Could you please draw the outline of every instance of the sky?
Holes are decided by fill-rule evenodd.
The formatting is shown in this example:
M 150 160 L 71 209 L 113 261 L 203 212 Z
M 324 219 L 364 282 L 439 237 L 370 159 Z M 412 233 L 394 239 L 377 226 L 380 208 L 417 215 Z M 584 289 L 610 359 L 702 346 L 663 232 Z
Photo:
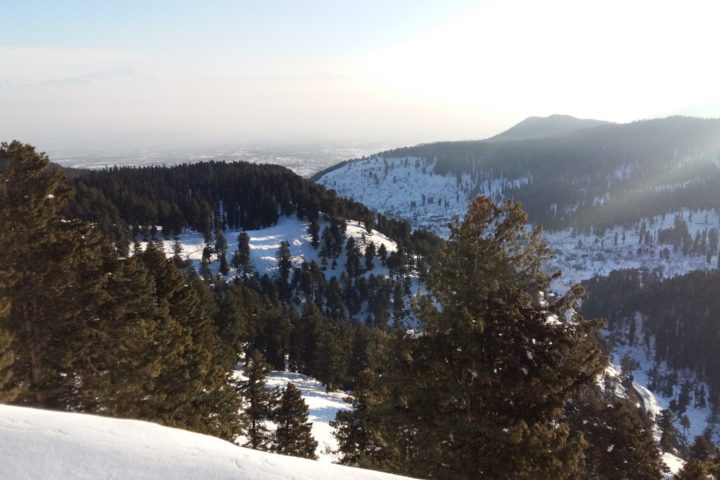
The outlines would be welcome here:
M 645 0 L 376 0 L 350 1 L 326 0 L 83 1 L 77 0 L 0 0 L 0 140 L 20 139 L 38 145 L 95 145 L 140 144 L 154 146 L 205 144 L 216 142 L 376 142 L 395 146 L 440 140 L 481 139 L 497 133 L 528 116 L 558 114 L 622 122 L 678 114 L 720 117 L 720 64 L 717 60 L 717 27 L 720 5 L 716 0 L 649 1 Z

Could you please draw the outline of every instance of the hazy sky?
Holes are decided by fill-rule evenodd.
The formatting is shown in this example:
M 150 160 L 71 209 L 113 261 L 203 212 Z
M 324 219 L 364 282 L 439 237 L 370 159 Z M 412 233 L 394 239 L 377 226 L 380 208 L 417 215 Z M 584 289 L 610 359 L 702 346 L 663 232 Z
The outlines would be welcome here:
M 718 59 L 720 2 L 696 0 L 542 0 L 434 0 L 296 0 L 112 1 L 0 0 L 0 140 L 18 138 L 34 144 L 132 142 L 161 145 L 219 141 L 328 142 L 374 141 L 397 145 L 437 140 L 487 137 L 530 115 L 565 113 L 580 117 L 622 121 L 681 113 L 720 116 L 720 63 Z

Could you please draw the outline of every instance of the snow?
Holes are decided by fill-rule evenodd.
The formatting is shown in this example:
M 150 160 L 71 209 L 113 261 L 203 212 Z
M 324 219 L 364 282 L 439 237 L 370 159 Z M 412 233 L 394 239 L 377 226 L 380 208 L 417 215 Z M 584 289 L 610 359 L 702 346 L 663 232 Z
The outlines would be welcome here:
M 616 226 L 601 233 L 579 233 L 568 229 L 544 233 L 545 238 L 557 256 L 550 262 L 549 269 L 562 271 L 562 278 L 553 284 L 553 288 L 562 293 L 572 285 L 591 278 L 596 275 L 606 276 L 613 270 L 626 269 L 645 269 L 659 272 L 665 277 L 677 276 L 696 270 L 708 270 L 717 268 L 717 255 L 713 255 L 709 263 L 704 255 L 693 255 L 683 256 L 681 252 L 674 252 L 671 244 L 657 244 L 643 247 L 639 252 L 641 227 L 643 223 L 652 237 L 657 238 L 658 230 L 673 228 L 676 216 L 682 217 L 687 224 L 689 233 L 693 239 L 697 232 L 720 227 L 720 219 L 717 212 L 710 210 L 688 211 L 688 209 L 640 220 L 630 227 Z M 662 259 L 660 253 L 666 247 L 670 253 L 670 259 Z
M 659 414 L 663 409 L 658 402 L 656 396 L 648 389 L 642 385 L 638 384 L 637 382 L 633 382 L 633 387 L 640 397 L 642 401 L 644 411 L 652 415 L 652 419 L 653 418 L 657 419 Z
M 467 195 L 458 193 L 459 184 L 469 188 L 471 180 L 469 175 L 462 175 L 459 182 L 456 176 L 434 174 L 434 164 L 429 164 L 426 160 L 412 157 L 394 158 L 386 158 L 382 156 L 375 156 L 370 158 L 349 162 L 342 167 L 327 173 L 318 180 L 319 184 L 337 191 L 338 195 L 352 198 L 375 210 L 390 216 L 407 219 L 416 227 L 427 228 L 437 232 L 444 230 L 454 217 L 464 215 L 469 204 Z
M 664 464 L 670 469 L 669 475 L 664 478 L 671 479 L 675 475 L 682 469 L 686 462 L 674 455 L 670 453 L 664 452 L 661 457 Z
M 276 254 L 283 240 L 288 242 L 294 267 L 299 267 L 304 262 L 314 261 L 320 265 L 319 249 L 312 246 L 308 228 L 311 222 L 288 216 L 282 216 L 274 226 L 256 230 L 248 230 L 251 262 L 255 271 L 261 275 L 266 273 L 271 276 L 278 271 Z M 376 230 L 369 231 L 357 221 L 347 221 L 345 240 L 352 236 L 360 247 L 360 252 L 364 253 L 366 247 L 372 241 L 377 248 L 384 244 L 388 253 L 397 252 L 397 243 Z M 182 247 L 181 259 L 192 261 L 195 267 L 199 268 L 205 244 L 202 233 L 186 231 L 178 237 Z M 228 245 L 227 258 L 229 263 L 233 253 L 237 248 L 237 237 L 242 230 L 228 230 L 223 233 Z M 344 268 L 345 259 L 344 242 L 343 249 L 340 255 L 335 269 L 328 267 L 325 277 L 340 276 Z M 174 239 L 163 239 L 164 250 L 167 256 L 173 256 Z M 387 270 L 376 259 L 375 267 L 370 273 L 387 275 Z M 320 233 L 329 223 L 320 221 Z M 217 262 L 213 261 L 214 273 L 219 267 Z M 145 249 L 145 241 L 140 246 Z M 212 260 L 218 260 L 214 254 Z
M 194 480 L 198 479 L 229 480 L 318 480 L 332 479 L 355 480 L 386 480 L 408 478 L 393 475 L 256 451 L 239 447 L 217 438 L 140 421 L 108 418 L 84 414 L 48 411 L 29 408 L 0 405 L 0 462 L 3 480 L 38 480 L 42 479 L 85 480 L 123 479 L 144 480 Z
M 510 178 L 493 177 L 491 172 L 474 171 L 472 175 L 442 175 L 435 172 L 435 162 L 413 157 L 395 157 L 379 155 L 370 158 L 353 161 L 323 175 L 317 183 L 337 191 L 338 195 L 354 199 L 379 212 L 407 220 L 416 228 L 428 229 L 443 237 L 449 234 L 448 226 L 455 217 L 462 218 L 474 196 L 483 194 L 497 200 L 504 200 L 504 192 L 523 186 L 532 180 L 527 177 Z M 567 229 L 543 233 L 545 238 L 558 257 L 549 266 L 551 270 L 562 270 L 563 277 L 552 285 L 560 293 L 566 292 L 570 286 L 598 275 L 606 275 L 613 270 L 628 268 L 645 268 L 659 271 L 666 277 L 684 274 L 690 271 L 717 268 L 717 256 L 713 255 L 709 263 L 703 255 L 683 256 L 669 245 L 654 245 L 638 252 L 641 224 L 645 224 L 652 237 L 656 239 L 658 230 L 672 227 L 676 215 L 682 216 L 687 223 L 690 235 L 694 238 L 696 232 L 720 226 L 719 214 L 713 210 L 690 211 L 686 209 L 649 218 L 640 219 L 633 225 L 625 227 L 619 225 L 602 232 L 582 233 Z M 621 179 L 635 168 L 630 164 L 617 170 L 614 175 Z M 666 247 L 672 252 L 669 260 L 660 258 L 660 251 Z M 678 184 L 671 183 L 658 188 L 669 189 L 678 188 Z M 596 198 L 596 204 L 608 202 L 608 196 Z M 615 234 L 619 239 L 615 245 Z
M 655 419 L 661 410 L 669 408 L 671 402 L 675 397 L 680 387 L 685 381 L 689 381 L 699 386 L 703 385 L 706 392 L 710 392 L 709 386 L 698 379 L 694 373 L 688 370 L 675 369 L 678 379 L 677 386 L 674 390 L 673 395 L 666 397 L 659 392 L 652 391 L 646 386 L 650 384 L 648 374 L 654 364 L 655 355 L 654 342 L 644 343 L 644 339 L 641 317 L 638 313 L 635 318 L 636 324 L 635 339 L 632 345 L 625 341 L 616 341 L 612 356 L 614 363 L 619 364 L 621 358 L 626 354 L 639 363 L 640 368 L 633 372 L 634 381 L 633 386 L 643 402 L 643 406 L 647 412 L 652 414 Z M 709 400 L 705 408 L 695 406 L 694 392 L 691 392 L 690 401 L 684 414 L 690 421 L 690 427 L 687 431 L 687 438 L 691 443 L 696 435 L 701 435 L 708 425 L 707 420 L 711 412 Z M 660 362 L 658 366 L 659 374 L 663 375 L 671 371 L 664 362 Z M 679 415 L 674 415 L 677 429 L 682 433 L 682 428 L 679 423 Z M 720 432 L 713 432 L 715 441 L 720 440 Z M 659 440 L 659 432 L 655 432 L 658 440 Z M 624 335 L 628 332 L 618 332 Z
M 299 267 L 305 262 L 309 264 L 314 260 L 322 269 L 327 282 L 333 277 L 339 279 L 344 271 L 347 256 L 345 246 L 348 238 L 354 238 L 360 254 L 364 254 L 367 247 L 372 242 L 378 250 L 383 244 L 389 254 L 398 250 L 397 243 L 377 230 L 368 231 L 362 223 L 351 220 L 346 221 L 346 231 L 336 263 L 333 268 L 331 260 L 324 268 L 320 256 L 320 247 L 314 248 L 311 243 L 311 236 L 307 233 L 310 222 L 289 216 L 282 216 L 276 225 L 262 229 L 245 231 L 249 235 L 250 259 L 255 272 L 261 276 L 266 274 L 272 277 L 278 275 L 278 265 L 276 255 L 282 241 L 288 241 L 293 267 Z M 195 269 L 199 272 L 203 250 L 205 246 L 203 235 L 197 232 L 185 231 L 177 238 L 182 247 L 181 258 L 192 262 Z M 418 324 L 411 307 L 413 297 L 427 294 L 428 290 L 415 271 L 405 274 L 410 283 L 410 295 L 404 298 L 406 315 L 403 320 L 408 327 Z M 228 263 L 237 249 L 237 237 L 242 230 L 228 230 L 223 233 L 227 243 L 227 257 Z M 376 256 L 372 269 L 359 275 L 366 277 L 373 275 L 388 278 L 390 274 L 389 269 Z M 173 256 L 174 239 L 162 239 L 164 253 L 169 257 Z M 213 275 L 220 273 L 218 256 L 213 253 L 209 267 Z M 367 302 L 364 302 L 359 312 L 350 319 L 367 319 Z M 392 304 L 388 309 L 388 325 L 393 323 Z M 319 223 L 321 232 L 330 224 L 322 219 Z M 236 273 L 232 267 L 225 280 L 231 280 Z M 141 242 L 141 248 L 146 248 L 147 242 Z M 302 308 L 302 304 L 298 304 L 298 309 Z

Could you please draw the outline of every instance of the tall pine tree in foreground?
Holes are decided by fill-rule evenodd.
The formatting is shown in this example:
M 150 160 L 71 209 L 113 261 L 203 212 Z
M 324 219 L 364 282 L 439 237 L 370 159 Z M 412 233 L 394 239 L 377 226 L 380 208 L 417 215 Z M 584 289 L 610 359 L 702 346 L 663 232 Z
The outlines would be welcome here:
M 289 381 L 272 416 L 277 426 L 273 436 L 271 451 L 282 454 L 312 459 L 316 459 L 315 451 L 318 445 L 312 435 L 312 423 L 308 420 L 309 410 L 307 405 L 302 397 L 300 390 Z
M 383 367 L 388 370 L 380 377 L 374 392 L 385 400 L 372 402 L 369 416 L 376 416 L 373 435 L 381 440 L 385 456 L 380 468 L 415 476 L 454 479 L 499 479 L 576 478 L 582 474 L 581 436 L 573 436 L 563 410 L 571 396 L 593 381 L 606 362 L 598 346 L 588 338 L 595 324 L 582 319 L 573 309 L 581 291 L 575 287 L 565 297 L 543 299 L 540 294 L 549 290 L 550 278 L 540 269 L 551 254 L 537 230 L 528 231 L 526 215 L 518 205 L 510 203 L 500 206 L 481 196 L 473 201 L 463 223 L 455 226 L 429 283 L 441 309 L 427 299 L 417 309 L 422 323 L 422 335 L 403 335 L 396 340 L 394 358 Z M 373 466 L 373 457 L 358 460 Z
M 212 320 L 212 305 L 203 302 L 189 279 L 151 243 L 145 252 L 136 247 L 134 257 L 121 259 L 118 248 L 107 242 L 93 224 L 62 218 L 63 207 L 71 193 L 60 170 L 30 146 L 15 142 L 0 147 L 4 168 L 0 176 L 0 224 L 4 225 L 0 235 L 0 299 L 10 307 L 0 325 L 0 380 L 10 384 L 0 386 L 6 400 L 10 388 L 19 393 L 14 401 L 20 404 L 139 418 L 233 439 L 239 434 L 239 399 L 230 378 L 235 357 L 222 347 Z M 12 336 L 13 355 L 7 356 L 5 345 Z
M 71 193 L 60 170 L 51 166 L 46 155 L 35 152 L 34 147 L 16 141 L 0 146 L 0 153 L 4 166 L 0 179 L 0 218 L 3 229 L 0 238 L 3 253 L 2 270 L 5 275 L 13 275 L 11 281 L 0 285 L 0 294 L 9 300 L 10 305 L 5 324 L 6 328 L 14 337 L 13 383 L 22 389 L 21 395 L 15 400 L 19 403 L 63 409 L 71 400 L 76 384 L 73 368 L 76 358 L 76 339 L 98 309 L 98 299 L 106 278 L 101 259 L 102 238 L 94 227 L 84 222 L 64 219 L 61 213 Z

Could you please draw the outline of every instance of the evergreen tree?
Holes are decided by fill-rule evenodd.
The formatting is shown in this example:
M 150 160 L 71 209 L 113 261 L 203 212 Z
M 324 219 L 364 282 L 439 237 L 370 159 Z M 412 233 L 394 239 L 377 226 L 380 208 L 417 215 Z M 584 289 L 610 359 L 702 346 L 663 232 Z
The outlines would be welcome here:
M 98 316 L 95 328 L 85 330 L 81 337 L 87 347 L 78 349 L 82 360 L 82 386 L 80 390 L 83 409 L 112 415 L 150 420 L 232 440 L 240 433 L 241 421 L 238 412 L 240 405 L 231 377 L 234 359 L 229 349 L 223 348 L 212 320 L 215 310 L 214 297 L 202 290 L 206 285 L 198 279 L 190 280 L 152 244 L 148 244 L 146 251 L 123 261 L 110 277 L 106 289 L 107 297 Z
M 220 337 L 224 343 L 230 347 L 231 351 L 237 354 L 241 353 L 250 336 L 250 326 L 248 317 L 247 304 L 259 302 L 255 294 L 248 289 L 244 285 L 240 284 L 223 290 L 219 292 L 220 298 L 218 299 L 219 309 L 216 319 Z
M 371 240 L 367 245 L 365 251 L 364 258 L 365 256 L 365 270 L 370 271 L 375 267 L 373 261 L 376 254 L 376 250 L 375 245 Z
M 405 314 L 404 305 L 404 290 L 402 280 L 398 279 L 395 283 L 393 297 L 393 317 L 394 323 L 396 327 L 400 327 L 403 318 Z
M 245 446 L 255 449 L 262 450 L 268 450 L 271 436 L 266 424 L 271 418 L 275 400 L 273 393 L 266 388 L 265 378 L 269 368 L 260 351 L 254 350 L 249 358 L 246 367 L 246 375 L 249 379 L 240 385 L 240 392 L 244 399 L 244 415 L 247 427 L 245 433 L 247 440 Z
M 621 480 L 631 478 L 641 480 L 659 480 L 664 467 L 658 448 L 652 434 L 652 424 L 637 407 L 630 402 L 617 397 L 610 391 L 600 392 L 599 387 L 592 387 L 574 399 L 570 407 L 570 416 L 574 431 L 582 433 L 587 444 L 584 449 L 584 479 Z
M 709 458 L 713 453 L 713 448 L 712 444 L 705 435 L 700 435 L 696 437 L 690 450 L 690 458 L 695 460 L 699 460 L 703 461 Z
M 320 236 L 319 238 L 320 227 L 317 219 L 312 219 L 308 227 L 308 232 L 311 236 L 311 244 L 313 248 L 317 249 L 320 244 Z
M 292 259 L 289 244 L 286 240 L 282 240 L 276 253 L 276 257 L 279 271 L 279 276 L 277 280 L 280 297 L 281 300 L 286 303 L 290 301 L 291 292 L 291 288 L 288 282 L 292 265 Z
M 239 277 L 241 272 L 245 275 L 249 275 L 253 273 L 253 267 L 250 258 L 249 235 L 245 232 L 241 232 L 238 236 L 237 240 L 238 244 L 238 248 L 232 258 L 232 265 L 237 271 Z
M 388 255 L 387 249 L 384 243 L 381 243 L 381 244 L 378 250 L 378 254 L 381 260 L 382 265 L 384 266 L 386 265 L 387 257 L 387 253 Z
M 277 407 L 273 415 L 273 419 L 277 426 L 273 436 L 271 451 L 282 454 L 312 459 L 316 459 L 315 451 L 318 445 L 312 435 L 312 422 L 308 421 L 309 410 L 307 405 L 302 397 L 301 393 L 293 383 L 289 382 L 284 390 Z
M 392 458 L 396 452 L 390 438 L 383 434 L 383 429 L 379 423 L 393 420 L 392 413 L 393 407 L 388 404 L 386 385 L 380 382 L 380 375 L 384 374 L 384 369 L 391 361 L 391 338 L 387 332 L 375 329 L 367 346 L 369 351 L 367 368 L 357 375 L 353 394 L 352 411 L 338 411 L 335 420 L 330 424 L 336 429 L 334 433 L 338 441 L 340 457 L 340 463 L 356 467 L 386 470 L 397 470 Z M 388 415 L 378 415 L 382 412 Z
M 678 445 L 678 433 L 673 422 L 673 415 L 671 411 L 667 409 L 665 409 L 660 412 L 659 418 L 657 420 L 657 424 L 661 431 L 661 436 L 659 445 L 661 450 L 667 452 L 673 452 Z
M 13 337 L 8 331 L 4 329 L 4 321 L 10 309 L 10 302 L 4 298 L 0 291 L 0 403 L 6 403 L 15 399 L 19 393 L 19 387 L 12 387 L 12 367 L 15 360 L 15 356 L 13 342 Z M 4 268 L 0 267 L 0 284 L 5 285 L 9 284 L 10 275 Z
M 354 237 L 350 236 L 347 241 L 345 246 L 346 252 L 346 262 L 345 267 L 346 271 L 351 278 L 357 276 L 360 272 L 360 263 L 358 247 Z
M 679 473 L 673 477 L 676 480 L 716 480 L 720 478 L 720 463 L 717 459 L 701 461 L 699 460 L 692 460 L 685 464 Z
M 563 298 L 538 299 L 540 292 L 549 290 L 549 277 L 540 270 L 549 256 L 549 248 L 541 239 L 540 230 L 527 231 L 525 214 L 517 204 L 496 205 L 482 196 L 473 201 L 462 225 L 455 225 L 430 285 L 442 309 L 436 309 L 430 300 L 424 302 L 419 312 L 423 325 L 423 335 L 399 337 L 395 372 L 382 377 L 390 394 L 386 403 L 394 406 L 391 417 L 382 417 L 381 433 L 393 447 L 392 470 L 412 475 L 445 478 L 576 478 L 582 469 L 580 440 L 572 438 L 562 410 L 571 396 L 592 382 L 606 362 L 598 346 L 589 339 L 589 332 L 597 325 L 583 320 L 573 309 L 581 290 L 574 288 Z M 563 320 L 572 313 L 572 322 Z
M 5 321 L 10 310 L 10 301 L 4 296 L 4 292 L 0 289 L 0 403 L 6 403 L 15 399 L 19 393 L 19 387 L 13 387 L 11 382 L 13 373 L 12 369 L 15 359 L 15 355 L 13 341 L 14 339 L 11 333 L 5 329 Z M 11 273 L 7 267 L 2 264 L 4 256 L 0 256 L 0 285 L 10 285 Z M 2 234 L 0 234 L 0 249 L 3 249 L 2 244 L 4 240 Z M 0 190 L 4 187 L 0 184 Z
M 12 401 L 19 395 L 19 387 L 12 387 L 11 381 L 12 379 L 12 368 L 15 358 L 12 342 L 14 337 L 4 330 L 0 330 L 0 403 L 7 403 Z
M 227 259 L 227 242 L 220 228 L 216 228 L 215 233 L 215 252 L 217 253 L 220 265 L 219 270 L 222 275 L 228 275 L 229 271 L 229 265 Z
M 66 221 L 61 213 L 71 193 L 60 170 L 51 166 L 46 155 L 36 153 L 33 147 L 16 141 L 0 146 L 0 158 L 6 163 L 0 179 L 0 222 L 4 230 L 0 240 L 3 252 L 2 272 L 15 275 L 9 283 L 0 285 L 0 296 L 10 300 L 10 305 L 5 324 L 6 332 L 14 337 L 15 347 L 13 369 L 13 382 L 24 387 L 16 402 L 48 407 L 63 408 L 73 394 L 75 384 L 71 369 L 77 358 L 75 341 L 85 322 L 92 318 L 97 307 L 97 299 L 105 280 L 100 249 L 103 242 L 98 230 L 83 221 Z

